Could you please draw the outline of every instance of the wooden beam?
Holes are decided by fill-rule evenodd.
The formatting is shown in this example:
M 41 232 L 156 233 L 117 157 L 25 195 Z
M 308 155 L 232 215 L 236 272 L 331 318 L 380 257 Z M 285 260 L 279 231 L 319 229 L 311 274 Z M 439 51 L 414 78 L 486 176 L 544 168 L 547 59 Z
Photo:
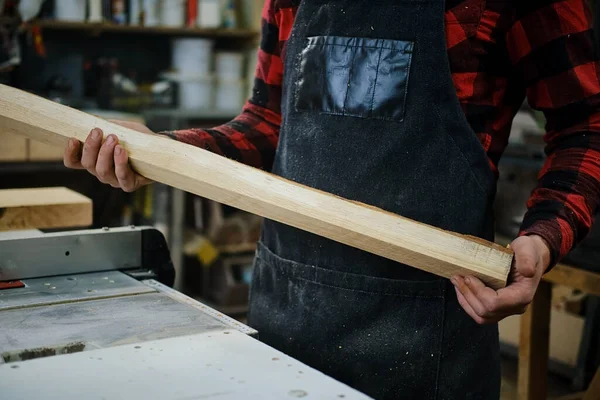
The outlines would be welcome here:
M 79 227 L 85 227 L 92 224 L 92 200 L 78 193 L 63 187 L 51 187 L 49 188 L 14 189 L 0 190 L 0 231 L 23 229 L 33 229 Z
M 518 374 L 518 400 L 546 400 L 547 388 L 547 373 L 549 354 L 550 322 L 551 308 L 551 284 L 541 280 L 532 302 L 525 313 L 521 317 Z
M 543 276 L 543 280 L 550 282 L 567 286 L 576 289 L 578 289 L 585 293 L 597 296 L 600 296 L 600 273 L 581 269 L 562 264 L 557 264 L 554 268 Z
M 9 162 L 26 161 L 28 154 L 28 139 L 22 136 L 7 132 L 5 132 L 0 129 L 0 163 L 5 161 Z
M 272 174 L 242 164 L 202 149 L 159 135 L 144 134 L 113 124 L 99 118 L 25 92 L 0 84 L 0 130 L 8 131 L 50 144 L 65 146 L 69 138 L 76 137 L 83 142 L 92 128 L 100 128 L 107 134 L 115 134 L 129 154 L 132 166 L 137 172 L 151 179 L 215 201 L 331 239 L 444 277 L 460 274 L 476 276 L 495 289 L 505 286 L 513 256 L 512 251 L 496 244 L 439 229 L 369 206 L 351 201 L 286 180 Z

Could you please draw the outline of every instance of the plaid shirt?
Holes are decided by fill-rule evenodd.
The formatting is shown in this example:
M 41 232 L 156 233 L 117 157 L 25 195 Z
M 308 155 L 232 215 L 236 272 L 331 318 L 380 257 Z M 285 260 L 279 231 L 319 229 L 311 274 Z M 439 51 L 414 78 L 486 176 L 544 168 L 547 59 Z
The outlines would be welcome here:
M 527 203 L 528 211 L 523 221 L 521 234 L 538 234 L 548 242 L 551 248 L 553 264 L 566 254 L 588 234 L 600 199 L 600 65 L 593 46 L 592 16 L 585 0 L 446 0 L 446 39 L 453 80 L 459 100 L 470 125 L 478 137 L 489 158 L 490 164 L 495 171 L 500 158 L 507 145 L 512 120 L 526 97 L 530 106 L 543 112 L 547 121 L 545 138 L 548 157 L 539 176 L 539 182 Z M 262 16 L 262 37 L 259 50 L 253 94 L 238 117 L 226 124 L 208 130 L 194 129 L 172 132 L 177 139 L 259 168 L 270 169 L 276 149 L 281 120 L 280 106 L 282 89 L 283 57 L 287 40 L 291 32 L 299 0 L 266 0 Z

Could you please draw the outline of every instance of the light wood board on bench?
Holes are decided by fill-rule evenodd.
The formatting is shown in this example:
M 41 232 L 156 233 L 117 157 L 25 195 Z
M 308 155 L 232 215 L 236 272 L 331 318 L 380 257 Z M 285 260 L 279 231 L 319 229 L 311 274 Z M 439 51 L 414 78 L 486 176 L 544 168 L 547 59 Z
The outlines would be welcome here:
M 64 187 L 51 187 L 45 188 L 9 189 L 0 190 L 0 231 L 23 229 L 46 229 L 55 228 L 86 227 L 92 225 L 92 201 L 83 195 Z

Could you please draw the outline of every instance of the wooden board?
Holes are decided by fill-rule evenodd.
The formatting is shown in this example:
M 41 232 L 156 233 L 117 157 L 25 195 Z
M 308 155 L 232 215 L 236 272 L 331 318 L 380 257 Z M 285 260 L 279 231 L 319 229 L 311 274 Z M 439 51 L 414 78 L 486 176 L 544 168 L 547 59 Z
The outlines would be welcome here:
M 26 161 L 27 157 L 27 145 L 28 139 L 20 135 L 15 134 L 0 128 L 0 162 L 13 162 Z
M 144 134 L 113 124 L 99 118 L 68 107 L 4 85 L 0 85 L 0 129 L 8 129 L 33 139 L 65 147 L 71 136 L 83 141 L 94 127 L 116 134 L 128 152 L 133 168 L 148 178 L 212 200 L 328 238 L 444 277 L 460 274 L 477 276 L 493 288 L 505 287 L 513 256 L 512 251 L 496 244 L 446 231 L 423 224 L 368 206 L 354 202 L 286 180 L 274 175 L 228 159 L 203 149 L 179 142 L 164 136 Z
M 549 355 L 551 302 L 551 284 L 541 280 L 532 302 L 525 313 L 521 316 L 519 350 L 518 379 L 518 400 L 545 400 L 547 391 L 547 367 Z
M 562 264 L 558 264 L 542 278 L 546 281 L 567 286 L 574 289 L 578 289 L 585 293 L 597 296 L 600 296 L 600 273 L 584 270 L 566 265 Z
M 555 362 L 574 368 L 576 367 L 579 348 L 581 343 L 585 319 L 586 318 L 553 308 L 550 312 L 549 345 L 548 357 Z M 504 319 L 499 322 L 499 336 L 501 343 L 515 347 L 519 346 L 522 315 L 514 315 Z M 535 336 L 532 340 L 539 340 Z
M 23 229 L 33 229 L 79 227 L 84 227 L 92 224 L 92 200 L 78 193 L 63 187 L 53 187 L 51 188 L 14 189 L 0 190 L 0 231 Z
M 55 145 L 51 145 L 41 142 L 34 140 L 29 140 L 28 147 L 29 147 L 28 154 L 28 161 L 63 161 L 64 148 Z

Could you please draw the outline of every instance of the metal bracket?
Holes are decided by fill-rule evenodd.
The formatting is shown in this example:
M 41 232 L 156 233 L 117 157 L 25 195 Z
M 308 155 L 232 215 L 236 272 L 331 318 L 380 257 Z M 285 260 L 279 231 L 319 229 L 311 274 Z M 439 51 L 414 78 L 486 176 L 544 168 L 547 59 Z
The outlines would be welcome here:
M 144 268 L 154 270 L 164 283 L 172 285 L 174 271 L 170 259 L 169 252 L 163 237 L 156 237 L 161 233 L 150 227 L 131 227 L 108 228 L 51 233 L 40 233 L 24 235 L 4 234 L 0 233 L 0 281 L 19 280 L 52 276 L 116 270 L 126 271 Z M 153 245 L 149 246 L 145 241 L 152 241 Z

